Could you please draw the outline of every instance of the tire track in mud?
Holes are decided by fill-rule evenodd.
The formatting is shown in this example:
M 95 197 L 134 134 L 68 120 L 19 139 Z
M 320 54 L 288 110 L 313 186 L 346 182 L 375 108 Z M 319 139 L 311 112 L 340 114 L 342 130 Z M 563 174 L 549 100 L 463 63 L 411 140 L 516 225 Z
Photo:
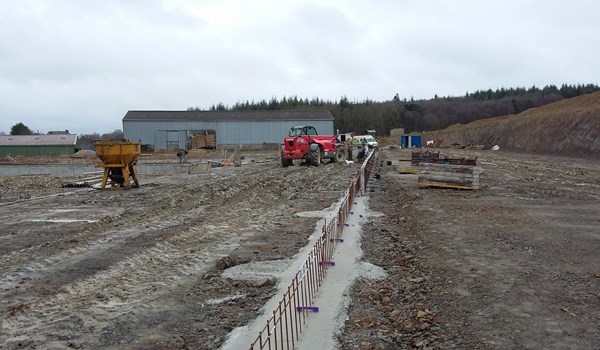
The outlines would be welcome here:
M 136 202 L 125 209 L 112 207 L 112 213 L 101 218 L 95 223 L 80 231 L 75 238 L 83 244 L 86 239 L 97 241 L 96 243 L 104 243 L 111 242 L 122 236 L 122 232 L 118 230 L 127 231 L 126 225 L 128 221 L 151 218 L 162 212 L 166 214 L 176 208 L 181 208 L 181 202 L 186 198 L 185 193 L 190 191 L 194 193 L 201 192 L 196 187 L 204 187 L 189 183 L 174 185 L 169 183 L 167 178 L 165 186 L 169 187 L 164 198 L 155 199 L 154 203 L 148 204 L 147 210 L 138 210 Z M 116 196 L 127 197 L 131 200 L 131 194 L 147 190 L 147 185 L 140 189 L 129 192 L 125 192 L 120 196 L 113 192 L 104 199 L 98 192 L 87 189 L 83 190 L 72 191 L 67 194 L 56 194 L 38 197 L 23 201 L 6 203 L 0 207 L 0 214 L 5 217 L 9 217 L 13 212 L 32 213 L 41 206 L 31 208 L 31 202 L 36 203 L 59 197 L 61 202 L 83 200 L 91 192 L 95 197 L 94 201 L 105 206 L 110 204 L 111 198 Z M 0 268 L 21 264 L 26 260 L 31 262 L 31 257 L 40 254 L 50 246 L 55 246 L 60 244 L 71 245 L 67 244 L 73 237 L 64 238 L 59 237 L 55 240 L 39 242 L 34 240 L 29 246 L 7 253 L 0 257 Z M 203 182 L 212 181 L 225 182 L 232 177 L 238 176 L 238 174 L 221 174 L 220 178 L 213 176 L 199 180 Z M 254 176 L 266 170 L 260 169 L 250 169 L 245 176 Z M 106 230 L 109 225 L 115 225 L 115 230 Z M 31 215 L 31 214 L 21 216 L 20 220 Z M 157 190 L 162 191 L 162 188 L 153 188 L 152 191 Z M 104 240 L 97 237 L 102 235 L 106 236 Z M 81 249 L 79 246 L 74 249 Z
M 200 272 L 213 265 L 218 257 L 228 255 L 238 244 L 237 240 L 219 234 L 220 229 L 216 226 L 214 232 L 208 233 L 206 229 L 202 229 L 202 239 L 193 238 L 201 229 L 190 229 L 173 242 L 163 243 L 115 264 L 109 269 L 72 285 L 64 286 L 64 291 L 53 296 L 47 301 L 31 304 L 28 308 L 32 310 L 43 311 L 39 314 L 28 317 L 24 315 L 14 319 L 7 319 L 2 322 L 2 327 L 12 333 L 35 333 L 62 328 L 65 317 L 74 316 L 81 320 L 86 328 L 94 333 L 100 332 L 108 323 L 124 314 L 136 314 L 146 309 L 155 307 L 153 301 L 161 297 L 160 295 L 174 288 L 186 278 L 195 276 Z M 186 247 L 186 249 L 180 249 L 175 241 Z M 203 247 L 198 247 L 204 242 L 212 241 Z M 196 248 L 200 250 L 191 252 L 190 248 Z M 69 319 L 68 323 L 74 322 Z
M 33 244 L 26 248 L 13 251 L 0 257 L 0 267 L 6 270 L 11 266 L 22 266 L 24 271 L 15 275 L 19 276 L 44 270 L 48 265 L 55 265 L 59 262 L 65 265 L 66 261 L 73 263 L 81 260 L 99 249 L 107 250 L 142 235 L 151 238 L 157 234 L 156 232 L 174 227 L 192 219 L 201 214 L 203 207 L 199 206 L 183 213 L 171 213 L 181 206 L 177 202 L 185 199 L 185 193 L 190 189 L 179 186 L 172 186 L 178 193 L 168 193 L 143 211 L 132 209 L 119 210 L 117 215 L 104 217 L 96 223 L 78 233 L 76 237 L 78 244 L 74 247 L 62 253 L 45 257 L 40 261 L 32 262 L 32 258 L 36 258 L 47 245 L 58 245 L 57 243 L 66 243 L 74 237 L 63 238 L 53 242 L 43 242 L 39 244 Z M 142 225 L 147 228 L 143 233 L 138 226 L 129 227 L 129 222 L 144 221 Z M 164 221 L 163 216 L 176 216 L 180 218 L 173 224 L 169 221 Z M 6 280 L 8 276 L 4 275 L 2 280 Z
M 99 333 L 117 320 L 160 311 L 172 291 L 187 283 L 197 281 L 199 275 L 213 267 L 217 259 L 228 255 L 242 243 L 256 234 L 281 227 L 287 221 L 279 213 L 287 208 L 276 200 L 313 199 L 313 194 L 339 170 L 331 167 L 284 169 L 264 166 L 218 178 L 208 177 L 181 178 L 158 189 L 165 194 L 142 210 L 125 210 L 107 222 L 99 222 L 82 233 L 76 246 L 55 251 L 47 255 L 36 256 L 37 253 L 46 253 L 35 248 L 17 252 L 21 258 L 0 266 L 3 284 L 0 290 L 0 308 L 10 317 L 4 317 L 0 324 L 4 335 L 0 335 L 0 342 L 7 344 L 21 344 L 25 338 L 33 346 L 68 338 L 73 334 L 85 334 L 82 340 L 94 345 Z M 50 283 L 53 287 L 45 292 L 38 284 Z M 340 190 L 346 186 L 343 181 L 338 181 Z M 136 198 L 129 198 L 124 201 L 130 205 Z

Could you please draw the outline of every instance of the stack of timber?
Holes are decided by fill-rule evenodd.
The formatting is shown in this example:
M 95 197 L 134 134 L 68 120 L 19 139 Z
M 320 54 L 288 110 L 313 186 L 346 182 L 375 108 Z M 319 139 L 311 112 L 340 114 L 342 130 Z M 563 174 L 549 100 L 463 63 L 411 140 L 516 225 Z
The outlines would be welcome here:
M 412 152 L 411 165 L 417 166 L 422 163 L 450 164 L 457 165 L 467 165 L 476 166 L 477 157 L 473 159 L 459 158 L 440 158 L 439 152 L 431 152 L 428 151 L 424 152 Z
M 208 149 L 206 148 L 212 149 L 216 148 L 216 135 L 214 134 L 210 134 L 206 135 L 198 134 L 199 135 L 194 135 L 191 140 L 191 148 L 196 149 Z
M 478 190 L 480 187 L 480 175 L 482 171 L 481 167 L 469 165 L 439 164 L 423 162 L 419 164 L 419 170 L 418 183 L 420 187 L 437 187 L 463 189 Z
M 423 152 L 412 152 L 411 163 L 411 165 L 416 166 L 417 166 L 422 162 L 426 162 L 430 163 L 434 160 L 439 158 L 439 152 L 435 152 L 425 151 Z

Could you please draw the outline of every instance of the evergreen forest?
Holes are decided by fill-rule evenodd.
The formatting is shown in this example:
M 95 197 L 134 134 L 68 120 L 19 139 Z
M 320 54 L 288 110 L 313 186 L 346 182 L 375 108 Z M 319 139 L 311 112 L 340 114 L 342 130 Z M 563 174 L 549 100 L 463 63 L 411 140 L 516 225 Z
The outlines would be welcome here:
M 360 132 L 372 128 L 381 136 L 389 135 L 391 129 L 404 128 L 406 132 L 417 132 L 443 129 L 456 123 L 465 124 L 475 120 L 520 113 L 530 108 L 538 107 L 572 97 L 599 91 L 599 86 L 595 84 L 580 84 L 572 85 L 564 84 L 559 87 L 551 84 L 542 88 L 534 86 L 527 88 L 522 87 L 479 90 L 472 92 L 466 92 L 464 96 L 456 97 L 440 97 L 436 95 L 429 100 L 419 100 L 402 98 L 396 94 L 388 101 L 374 101 L 368 98 L 361 101 L 351 101 L 344 95 L 337 101 L 326 100 L 315 97 L 310 99 L 293 96 L 279 98 L 273 97 L 269 100 L 236 102 L 233 106 L 227 106 L 221 103 L 212 106 L 208 109 L 213 111 L 266 110 L 329 110 L 334 118 L 334 128 L 342 132 Z M 188 107 L 189 111 L 201 111 L 199 107 Z

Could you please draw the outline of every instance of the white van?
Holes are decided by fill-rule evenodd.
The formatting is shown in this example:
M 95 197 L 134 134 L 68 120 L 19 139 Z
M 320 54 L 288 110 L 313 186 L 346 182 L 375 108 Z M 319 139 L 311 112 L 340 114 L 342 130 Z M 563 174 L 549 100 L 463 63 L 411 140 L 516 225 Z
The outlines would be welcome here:
M 358 146 L 361 144 L 361 141 L 364 137 L 369 148 L 373 148 L 378 146 L 378 143 L 372 135 L 357 135 L 359 136 L 354 136 L 352 141 L 353 145 Z

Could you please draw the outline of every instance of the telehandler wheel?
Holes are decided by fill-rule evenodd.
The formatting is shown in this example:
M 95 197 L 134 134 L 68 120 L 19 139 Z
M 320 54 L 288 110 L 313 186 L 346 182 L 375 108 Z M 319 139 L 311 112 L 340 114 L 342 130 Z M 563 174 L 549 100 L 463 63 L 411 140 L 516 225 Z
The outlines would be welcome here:
M 315 166 L 319 166 L 319 165 L 321 162 L 321 153 L 320 148 L 318 149 L 310 152 L 309 161 L 311 165 Z
M 293 164 L 293 160 L 291 159 L 286 159 L 282 157 L 281 158 L 281 165 L 284 167 L 292 166 Z
M 339 148 L 336 150 L 335 157 L 336 158 L 334 158 L 336 162 L 343 162 L 347 160 L 348 155 L 345 149 L 343 148 Z

